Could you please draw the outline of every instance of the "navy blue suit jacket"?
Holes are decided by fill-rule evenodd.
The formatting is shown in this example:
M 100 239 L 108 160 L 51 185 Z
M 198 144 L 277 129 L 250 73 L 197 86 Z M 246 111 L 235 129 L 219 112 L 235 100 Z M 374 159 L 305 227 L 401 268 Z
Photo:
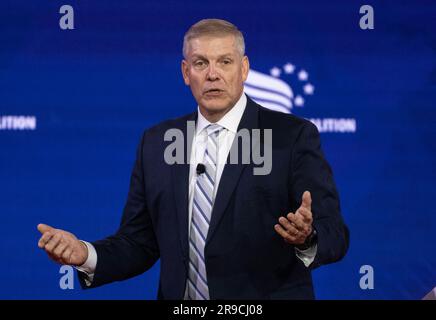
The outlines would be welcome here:
M 249 99 L 238 129 L 272 129 L 272 169 L 270 175 L 253 175 L 254 164 L 227 164 L 223 172 L 215 200 L 205 251 L 208 286 L 211 299 L 310 299 L 315 298 L 310 269 L 340 260 L 346 253 L 348 246 L 348 231 L 341 216 L 338 196 L 331 170 L 322 153 L 318 131 L 312 123 L 294 116 L 265 109 Z M 180 118 L 164 122 L 145 131 L 138 148 L 136 161 L 132 173 L 129 192 L 120 227 L 116 234 L 100 241 L 93 242 L 98 258 L 95 274 L 91 287 L 130 278 L 146 271 L 160 258 L 161 268 L 158 299 L 183 299 L 188 269 L 188 190 L 189 164 L 167 165 L 164 160 L 164 150 L 170 142 L 164 142 L 164 134 L 168 129 L 177 128 L 186 133 L 186 121 L 196 121 L 196 112 Z M 300 205 L 304 190 L 310 190 L 312 199 L 313 224 L 318 234 L 318 246 L 315 260 L 308 269 L 296 256 L 294 248 L 285 242 L 273 229 L 279 217 L 295 211 Z M 83 286 L 83 274 L 80 280 Z

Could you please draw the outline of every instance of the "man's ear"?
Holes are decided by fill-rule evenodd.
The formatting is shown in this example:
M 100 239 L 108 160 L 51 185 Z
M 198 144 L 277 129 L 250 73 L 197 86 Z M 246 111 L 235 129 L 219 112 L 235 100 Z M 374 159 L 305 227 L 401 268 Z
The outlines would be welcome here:
M 186 60 L 182 60 L 181 67 L 181 69 L 185 85 L 189 86 L 190 84 L 188 73 L 189 73 L 189 68 L 188 64 Z
M 250 67 L 249 60 L 247 56 L 244 56 L 242 59 L 242 74 L 243 82 L 245 82 L 248 76 L 249 71 Z

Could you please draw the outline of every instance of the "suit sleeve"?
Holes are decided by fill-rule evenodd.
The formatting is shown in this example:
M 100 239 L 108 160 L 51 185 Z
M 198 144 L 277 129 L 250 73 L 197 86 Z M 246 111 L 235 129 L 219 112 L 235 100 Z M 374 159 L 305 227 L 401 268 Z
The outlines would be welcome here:
M 159 258 L 159 250 L 150 215 L 147 209 L 146 200 L 143 161 L 143 152 L 145 152 L 146 134 L 145 132 L 137 149 L 137 155 L 134 167 L 131 175 L 129 191 L 120 226 L 116 234 L 92 243 L 97 253 L 97 264 L 92 284 L 88 287 L 84 281 L 84 275 L 79 274 L 80 282 L 83 288 L 89 288 L 100 286 L 111 282 L 124 280 L 133 277 L 142 273 L 149 269 Z
M 312 202 L 313 226 L 316 230 L 318 235 L 318 239 L 317 252 L 314 261 L 309 268 L 315 268 L 321 265 L 331 263 L 340 260 L 347 253 L 349 242 L 349 231 L 341 216 L 339 196 L 335 184 L 331 168 L 325 158 L 321 148 L 319 133 L 315 125 L 308 121 L 305 122 L 295 143 L 292 154 L 291 175 L 291 189 L 292 201 L 296 206 L 296 210 L 301 204 L 302 195 L 306 189 L 311 192 Z

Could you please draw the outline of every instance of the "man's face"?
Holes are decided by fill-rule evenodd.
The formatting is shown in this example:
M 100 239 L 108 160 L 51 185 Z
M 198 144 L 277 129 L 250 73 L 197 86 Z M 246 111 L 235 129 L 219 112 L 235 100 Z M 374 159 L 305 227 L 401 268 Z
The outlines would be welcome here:
M 235 44 L 235 37 L 231 35 L 227 36 L 217 37 L 204 36 L 190 40 L 187 47 L 186 60 L 182 60 L 182 71 L 184 79 L 186 85 L 190 86 L 192 93 L 196 100 L 203 115 L 208 118 L 217 121 L 233 107 L 240 97 L 243 91 L 243 84 L 247 77 L 249 68 L 248 58 L 246 56 L 242 57 Z

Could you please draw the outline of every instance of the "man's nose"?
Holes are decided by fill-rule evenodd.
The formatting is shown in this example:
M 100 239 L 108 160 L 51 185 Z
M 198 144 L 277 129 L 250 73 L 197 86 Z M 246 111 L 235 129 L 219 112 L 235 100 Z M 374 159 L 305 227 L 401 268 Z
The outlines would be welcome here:
M 218 79 L 219 79 L 219 75 L 218 71 L 214 65 L 210 63 L 207 74 L 207 79 L 210 81 L 214 81 Z

